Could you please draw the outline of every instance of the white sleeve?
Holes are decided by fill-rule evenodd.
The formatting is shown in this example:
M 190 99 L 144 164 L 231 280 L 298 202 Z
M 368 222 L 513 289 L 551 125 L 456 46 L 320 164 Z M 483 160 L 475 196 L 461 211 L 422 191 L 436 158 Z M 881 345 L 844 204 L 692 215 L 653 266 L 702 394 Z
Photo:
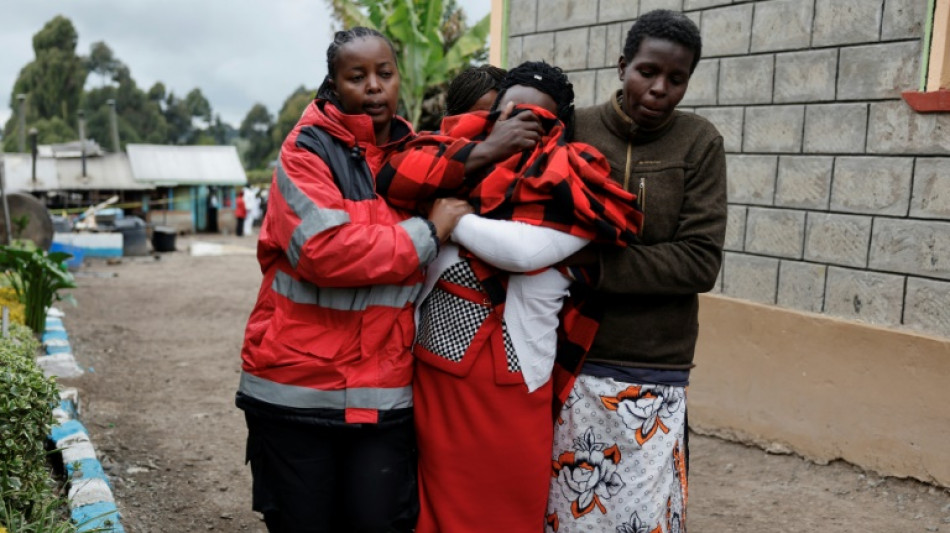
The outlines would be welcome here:
M 511 272 L 528 272 L 550 266 L 568 257 L 588 244 L 589 240 L 550 228 L 512 221 L 490 219 L 471 214 L 462 216 L 452 234 L 452 240 L 460 244 L 479 258 L 497 268 Z

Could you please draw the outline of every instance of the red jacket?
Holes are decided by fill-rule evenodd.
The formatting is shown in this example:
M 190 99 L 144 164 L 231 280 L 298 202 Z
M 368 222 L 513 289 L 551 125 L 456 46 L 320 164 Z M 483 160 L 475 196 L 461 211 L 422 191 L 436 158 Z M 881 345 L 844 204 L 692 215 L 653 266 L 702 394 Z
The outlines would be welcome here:
M 234 213 L 235 217 L 240 219 L 246 218 L 247 212 L 245 202 L 243 196 L 243 192 L 239 191 L 237 194 L 236 205 Z
M 320 99 L 310 104 L 283 144 L 259 238 L 258 255 L 264 279 L 248 323 L 242 353 L 243 365 L 239 395 L 265 404 L 307 413 L 334 414 L 347 423 L 376 423 L 383 412 L 411 408 L 412 361 L 410 351 L 414 336 L 413 305 L 424 280 L 421 268 L 435 257 L 438 248 L 426 221 L 391 208 L 375 191 L 375 176 L 385 157 L 414 135 L 410 125 L 401 119 L 393 120 L 393 143 L 377 148 L 371 118 L 365 115 L 346 115 L 329 103 Z M 333 143 L 334 138 L 344 146 L 329 163 L 319 156 L 321 144 Z M 369 170 L 362 175 L 352 168 L 368 168 L 359 159 L 364 158 Z

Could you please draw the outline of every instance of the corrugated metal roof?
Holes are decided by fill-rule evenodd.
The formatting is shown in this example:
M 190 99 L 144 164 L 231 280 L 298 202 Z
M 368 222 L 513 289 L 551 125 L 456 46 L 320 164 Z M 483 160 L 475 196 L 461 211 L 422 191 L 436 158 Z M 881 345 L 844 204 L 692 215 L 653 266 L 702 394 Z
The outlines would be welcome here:
M 139 182 L 149 183 L 158 186 L 189 185 L 243 185 L 248 182 L 235 146 L 179 146 L 136 144 L 126 145 L 134 179 Z
M 14 153 L 5 153 L 3 157 L 5 185 L 9 191 L 90 190 L 141 190 L 154 189 L 155 185 L 134 180 L 128 157 L 124 154 L 109 154 L 99 157 L 86 157 L 86 175 L 83 176 L 81 158 L 66 158 L 36 157 L 36 180 L 32 180 L 32 159 L 30 154 Z

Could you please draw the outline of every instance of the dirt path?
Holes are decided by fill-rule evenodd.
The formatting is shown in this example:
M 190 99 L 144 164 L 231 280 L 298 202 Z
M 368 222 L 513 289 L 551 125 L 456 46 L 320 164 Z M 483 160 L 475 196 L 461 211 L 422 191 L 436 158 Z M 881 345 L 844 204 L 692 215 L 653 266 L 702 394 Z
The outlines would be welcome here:
M 262 532 L 266 529 L 250 507 L 250 475 L 243 463 L 245 431 L 242 413 L 233 406 L 243 328 L 257 292 L 260 274 L 254 255 L 192 257 L 185 252 L 190 239 L 178 238 L 178 251 L 160 258 L 128 258 L 114 266 L 98 259 L 84 267 L 74 294 L 79 306 L 64 306 L 66 325 L 78 363 L 88 371 L 83 377 L 63 382 L 79 388 L 84 410 L 81 416 L 112 482 L 125 529 L 131 533 L 163 532 L 186 533 L 201 531 Z M 880 478 L 840 462 L 822 467 L 791 456 L 777 456 L 714 438 L 692 435 L 689 522 L 691 531 L 873 533 L 950 531 L 950 493 L 914 481 Z M 252 248 L 252 239 L 201 236 L 200 240 Z

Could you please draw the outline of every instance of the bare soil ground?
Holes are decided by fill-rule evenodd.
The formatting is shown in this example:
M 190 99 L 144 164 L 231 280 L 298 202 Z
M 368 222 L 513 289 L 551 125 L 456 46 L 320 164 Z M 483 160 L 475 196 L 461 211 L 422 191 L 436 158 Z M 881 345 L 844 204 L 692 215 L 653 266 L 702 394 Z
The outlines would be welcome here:
M 61 382 L 80 388 L 83 420 L 113 485 L 124 528 L 131 533 L 220 531 L 231 532 L 265 532 L 263 524 L 250 507 L 250 474 L 243 461 L 245 434 L 243 415 L 233 404 L 240 363 L 239 354 L 244 325 L 259 287 L 260 272 L 253 254 L 195 258 L 187 253 L 189 242 L 196 240 L 253 248 L 254 238 L 200 236 L 178 239 L 178 251 L 154 257 L 124 258 L 118 265 L 90 259 L 78 276 L 77 307 L 64 306 L 65 322 L 78 363 L 88 371 L 82 377 Z M 691 440 L 689 523 L 691 531 L 866 533 L 950 531 L 950 492 L 914 481 L 880 477 L 843 463 L 820 466 L 793 456 L 770 455 L 756 448 L 693 434 Z

